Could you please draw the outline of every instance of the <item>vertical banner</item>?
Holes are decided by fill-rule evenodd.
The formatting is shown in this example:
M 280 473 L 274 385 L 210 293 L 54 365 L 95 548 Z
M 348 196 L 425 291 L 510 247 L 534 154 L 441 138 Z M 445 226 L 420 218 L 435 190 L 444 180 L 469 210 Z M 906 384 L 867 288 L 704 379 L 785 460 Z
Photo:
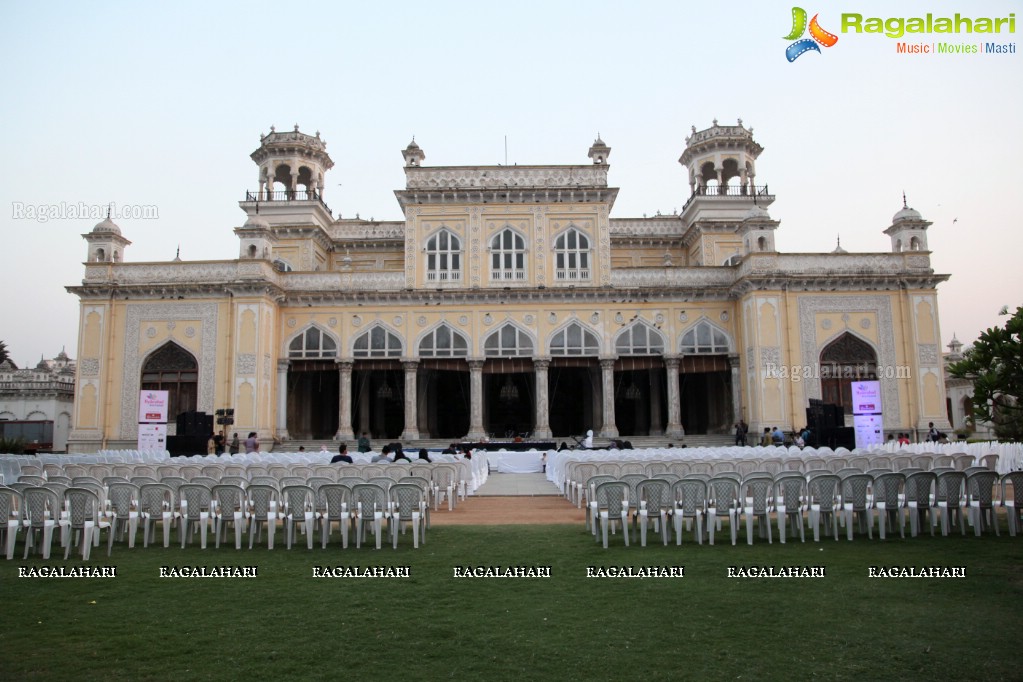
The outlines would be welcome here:
M 879 381 L 851 382 L 852 403 L 855 437 L 855 444 L 857 448 L 865 449 L 884 445 L 883 414 L 881 394 Z
M 144 390 L 140 392 L 138 421 L 140 424 L 145 423 L 166 423 L 168 420 L 168 391 L 154 390 Z
M 154 450 L 163 451 L 167 449 L 166 438 L 167 424 L 139 424 L 138 439 L 138 448 L 140 451 L 147 450 Z

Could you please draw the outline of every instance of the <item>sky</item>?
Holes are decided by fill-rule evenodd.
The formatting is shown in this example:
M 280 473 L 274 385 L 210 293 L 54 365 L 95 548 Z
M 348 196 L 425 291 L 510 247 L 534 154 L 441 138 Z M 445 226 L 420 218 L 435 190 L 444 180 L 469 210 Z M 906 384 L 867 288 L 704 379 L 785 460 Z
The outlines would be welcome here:
M 587 151 L 597 134 L 611 147 L 609 184 L 621 188 L 611 217 L 637 217 L 681 209 L 689 194 L 686 170 L 677 163 L 690 130 L 742 120 L 765 149 L 757 163 L 757 180 L 777 196 L 770 215 L 781 222 L 775 242 L 781 252 L 831 252 L 838 238 L 848 252 L 890 251 L 890 239 L 882 233 L 906 198 L 933 225 L 928 233 L 934 271 L 952 275 L 938 290 L 943 341 L 972 341 L 985 328 L 1005 324 L 998 310 L 1023 304 L 1019 194 L 1023 189 L 1023 55 L 1012 54 L 899 54 L 893 37 L 841 31 L 843 13 L 885 18 L 923 16 L 1005 17 L 1014 12 L 1023 31 L 1023 2 L 922 2 L 819 1 L 801 6 L 839 41 L 787 62 L 793 4 L 747 0 L 724 3 L 519 1 L 512 3 L 429 2 L 175 3 L 93 2 L 16 3 L 0 0 L 0 122 L 0 231 L 2 238 L 0 336 L 19 367 L 77 348 L 78 300 L 63 288 L 82 281 L 88 233 L 112 201 L 133 262 L 182 260 L 217 260 L 237 257 L 235 229 L 246 219 L 236 203 L 257 186 L 257 168 L 248 156 L 271 127 L 322 133 L 335 166 L 326 176 L 325 199 L 336 216 L 398 220 L 403 217 L 392 191 L 405 186 L 401 151 L 415 135 L 430 165 L 485 165 L 505 162 L 524 164 L 588 164 Z M 905 36 L 903 42 L 1017 43 L 1017 33 Z M 155 207 L 156 218 L 133 217 L 140 207 Z M 71 216 L 80 207 L 102 214 L 94 219 Z M 38 206 L 54 217 L 39 221 Z

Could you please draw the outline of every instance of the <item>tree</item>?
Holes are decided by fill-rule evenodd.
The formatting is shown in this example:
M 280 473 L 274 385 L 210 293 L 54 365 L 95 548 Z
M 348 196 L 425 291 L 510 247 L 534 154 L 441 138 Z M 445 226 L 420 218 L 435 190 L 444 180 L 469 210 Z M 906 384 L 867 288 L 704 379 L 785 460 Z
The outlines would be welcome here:
M 998 439 L 1023 441 L 1023 353 L 1023 307 L 1018 307 L 1003 328 L 992 327 L 983 332 L 973 346 L 965 351 L 963 360 L 949 365 L 950 376 L 972 380 L 974 388 L 972 400 L 975 420 L 991 422 Z M 1000 314 L 1008 314 L 1007 308 L 1003 308 Z
M 9 358 L 8 350 L 4 341 L 0 340 L 0 364 Z

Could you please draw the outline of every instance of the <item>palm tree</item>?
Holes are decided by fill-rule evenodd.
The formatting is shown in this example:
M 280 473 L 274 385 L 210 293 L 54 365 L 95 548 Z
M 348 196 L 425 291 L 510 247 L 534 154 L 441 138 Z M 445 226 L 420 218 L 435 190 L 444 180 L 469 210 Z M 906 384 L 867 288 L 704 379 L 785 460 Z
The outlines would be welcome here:
M 9 357 L 6 345 L 4 341 L 0 340 L 0 363 L 8 359 Z

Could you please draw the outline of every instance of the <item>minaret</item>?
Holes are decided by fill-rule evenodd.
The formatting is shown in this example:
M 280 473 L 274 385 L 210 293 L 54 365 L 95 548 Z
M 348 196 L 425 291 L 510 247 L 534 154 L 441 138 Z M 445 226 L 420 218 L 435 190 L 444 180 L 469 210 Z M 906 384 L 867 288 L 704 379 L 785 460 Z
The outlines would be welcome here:
M 883 231 L 892 238 L 892 252 L 913 251 L 928 251 L 926 230 L 933 223 L 923 219 L 920 213 L 912 208 L 908 207 L 905 194 L 903 192 L 903 207 L 893 217 L 891 226 Z
M 425 158 L 425 154 L 415 141 L 414 136 L 409 144 L 402 152 L 403 157 L 407 167 L 418 167 Z
M 588 151 L 588 155 L 595 165 L 606 165 L 611 151 L 611 148 L 606 145 L 600 137 L 598 132 L 598 136 Z
M 721 126 L 715 118 L 710 128 L 698 132 L 693 126 L 691 135 L 686 138 L 686 147 L 678 162 L 687 168 L 691 195 L 752 196 L 758 193 L 765 196 L 765 205 L 770 202 L 766 200 L 766 192 L 755 186 L 756 171 L 755 162 L 764 149 L 753 138 L 753 129 L 744 127 L 740 118 L 735 126 Z
M 88 243 L 87 262 L 123 262 L 125 248 L 132 243 L 122 236 L 120 228 L 112 221 L 108 210 L 107 218 L 95 226 L 91 232 L 81 235 Z

